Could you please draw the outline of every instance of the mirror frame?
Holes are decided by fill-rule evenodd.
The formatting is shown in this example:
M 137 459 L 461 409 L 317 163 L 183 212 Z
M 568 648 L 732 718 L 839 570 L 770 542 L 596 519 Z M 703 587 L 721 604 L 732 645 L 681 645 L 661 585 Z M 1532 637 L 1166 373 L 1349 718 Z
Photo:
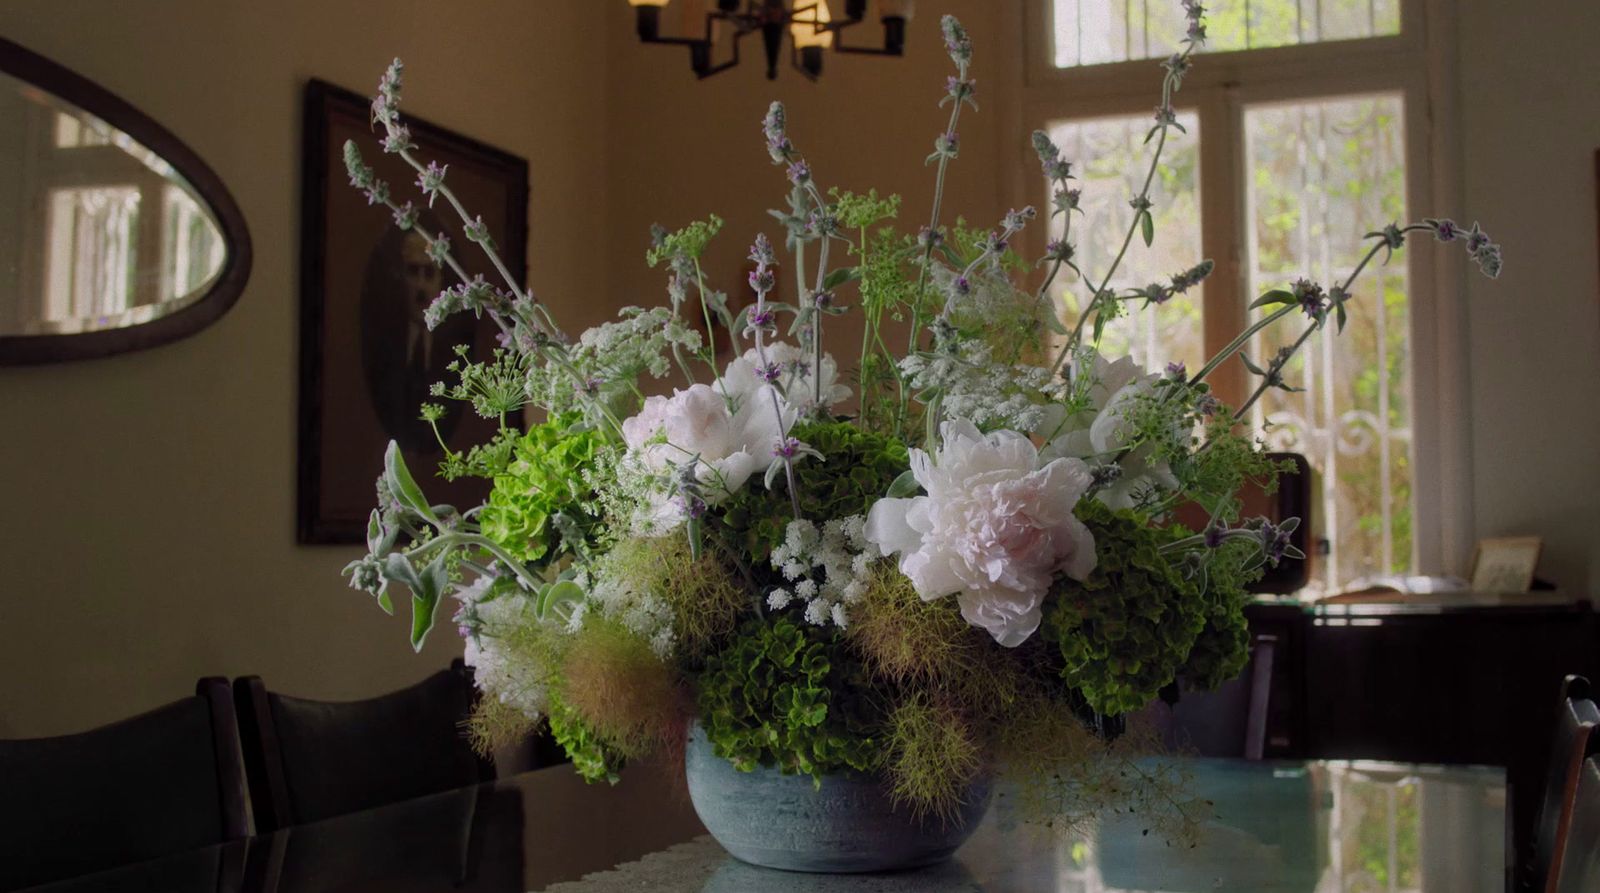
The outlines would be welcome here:
M 227 249 L 222 268 L 204 295 L 171 314 L 123 328 L 64 334 L 30 335 L 0 335 L 0 365 L 26 365 L 95 358 L 157 346 L 192 335 L 216 321 L 236 303 L 248 279 L 252 264 L 252 250 L 248 230 L 238 205 L 216 173 L 178 137 L 126 101 L 80 75 L 24 47 L 0 37 L 0 71 L 27 82 L 83 109 L 123 132 L 168 162 L 191 186 L 217 222 Z

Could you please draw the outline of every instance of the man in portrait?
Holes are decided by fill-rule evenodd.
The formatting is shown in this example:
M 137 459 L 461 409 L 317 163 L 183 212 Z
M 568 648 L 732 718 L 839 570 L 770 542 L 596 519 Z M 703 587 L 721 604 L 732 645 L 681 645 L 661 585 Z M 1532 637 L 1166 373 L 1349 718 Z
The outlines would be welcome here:
M 456 358 L 455 345 L 472 343 L 476 326 L 470 313 L 449 317 L 432 332 L 424 324 L 424 311 L 454 275 L 436 266 L 428 256 L 426 240 L 416 231 L 390 228 L 375 247 L 367 260 L 361 295 L 362 365 L 371 405 L 383 429 L 408 452 L 425 455 L 438 454 L 439 448 L 431 426 L 420 419 L 420 407 L 427 402 L 443 403 L 447 412 L 437 423 L 440 435 L 447 440 L 458 423 L 463 405 L 430 395 L 433 383 L 445 380 L 450 374 L 446 367 Z M 425 212 L 420 221 L 430 232 L 441 232 L 438 220 Z

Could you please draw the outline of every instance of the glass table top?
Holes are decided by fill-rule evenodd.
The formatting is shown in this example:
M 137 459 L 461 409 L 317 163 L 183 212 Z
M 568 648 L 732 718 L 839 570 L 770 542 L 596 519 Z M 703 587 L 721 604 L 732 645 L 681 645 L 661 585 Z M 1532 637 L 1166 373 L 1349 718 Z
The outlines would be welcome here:
M 952 862 L 921 871 L 867 876 L 801 875 L 761 869 L 733 860 L 703 832 L 677 771 L 644 764 L 627 770 L 618 786 L 586 785 L 567 767 L 557 767 L 298 827 L 264 836 L 35 889 L 65 891 L 140 889 L 305 891 L 380 890 L 549 891 L 553 893 L 868 891 L 1091 893 L 1099 891 L 1302 891 L 1312 893 L 1384 891 L 1495 891 L 1504 889 L 1506 865 L 1506 788 L 1502 770 L 1351 762 L 1256 762 L 1192 759 L 1193 794 L 1215 804 L 1194 848 L 1171 847 L 1132 819 L 1110 818 L 1085 833 L 1071 834 L 1017 821 L 1003 797 Z

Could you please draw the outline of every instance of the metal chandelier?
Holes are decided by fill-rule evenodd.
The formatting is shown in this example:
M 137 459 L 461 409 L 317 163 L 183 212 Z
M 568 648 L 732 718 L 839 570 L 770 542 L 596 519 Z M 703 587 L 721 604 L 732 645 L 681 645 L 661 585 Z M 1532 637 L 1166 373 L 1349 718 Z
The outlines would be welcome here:
M 823 70 L 824 51 L 831 47 L 836 52 L 894 56 L 902 56 L 907 23 L 912 16 L 914 0 L 877 0 L 876 5 L 883 32 L 882 47 L 844 46 L 844 31 L 866 20 L 868 0 L 843 0 L 844 16 L 834 21 L 827 0 L 682 0 L 686 19 L 704 8 L 704 28 L 699 37 L 662 36 L 662 11 L 670 0 L 627 0 L 635 10 L 638 37 L 645 43 L 685 45 L 689 48 L 691 68 L 702 79 L 736 66 L 740 60 L 740 43 L 746 35 L 760 32 L 765 53 L 768 79 L 776 79 L 784 36 L 789 35 L 791 64 L 808 79 L 816 80 Z M 712 59 L 714 47 L 731 30 L 731 57 L 715 64 Z

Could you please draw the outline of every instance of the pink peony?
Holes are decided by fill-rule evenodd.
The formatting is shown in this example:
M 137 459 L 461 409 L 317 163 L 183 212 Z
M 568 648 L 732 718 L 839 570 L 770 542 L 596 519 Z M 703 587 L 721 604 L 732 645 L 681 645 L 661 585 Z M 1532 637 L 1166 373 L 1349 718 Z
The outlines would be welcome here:
M 900 568 L 925 601 L 956 594 L 965 620 L 988 631 L 1001 646 L 1014 647 L 1026 640 L 1040 624 L 1042 603 L 1057 572 L 1082 581 L 1096 563 L 1093 536 L 1072 512 L 1092 481 L 1084 461 L 1060 457 L 1040 467 L 1038 450 L 1027 437 L 1007 430 L 984 435 L 969 422 L 951 421 L 942 426 L 942 446 L 933 458 L 921 450 L 911 450 L 911 470 L 927 496 L 880 499 L 869 512 L 865 536 L 885 555 L 900 553 Z

